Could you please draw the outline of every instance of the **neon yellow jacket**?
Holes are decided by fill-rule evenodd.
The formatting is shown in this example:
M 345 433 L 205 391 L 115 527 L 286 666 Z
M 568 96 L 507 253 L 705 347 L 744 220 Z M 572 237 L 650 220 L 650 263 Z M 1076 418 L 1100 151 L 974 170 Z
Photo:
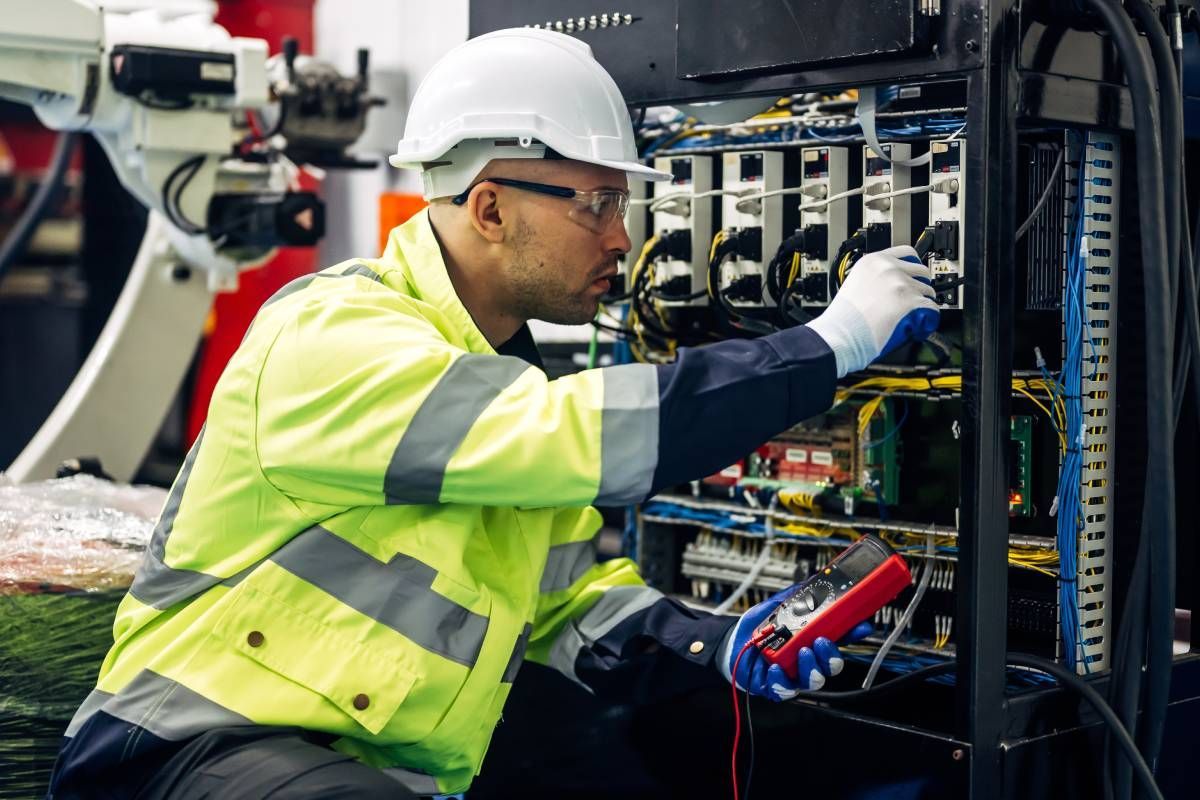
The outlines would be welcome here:
M 549 664 L 580 680 L 577 670 L 607 670 L 629 656 L 625 642 L 656 624 L 668 651 L 707 669 L 731 621 L 689 612 L 643 584 L 632 561 L 596 562 L 594 539 L 601 519 L 591 503 L 625 504 L 645 498 L 654 488 L 712 471 L 774 432 L 828 404 L 833 388 L 833 354 L 812 333 L 749 359 L 743 349 L 674 370 L 641 364 L 586 371 L 555 380 L 522 359 L 496 354 L 456 296 L 425 213 L 395 230 L 382 259 L 348 262 L 290 283 L 265 304 L 217 386 L 204 428 L 174 484 L 134 584 L 118 610 L 112 646 L 94 691 L 73 719 L 54 780 L 59 788 L 150 763 L 204 730 L 229 725 L 297 726 L 338 736 L 332 747 L 395 774 L 418 792 L 461 792 L 477 772 L 522 658 Z M 744 377 L 719 381 L 759 394 L 753 373 L 772 372 L 783 382 L 819 378 L 829 385 L 799 406 L 784 399 L 779 413 L 726 436 L 724 447 L 684 447 L 678 464 L 658 459 L 664 427 L 693 425 L 683 400 L 724 368 Z M 708 414 L 728 411 L 718 396 Z

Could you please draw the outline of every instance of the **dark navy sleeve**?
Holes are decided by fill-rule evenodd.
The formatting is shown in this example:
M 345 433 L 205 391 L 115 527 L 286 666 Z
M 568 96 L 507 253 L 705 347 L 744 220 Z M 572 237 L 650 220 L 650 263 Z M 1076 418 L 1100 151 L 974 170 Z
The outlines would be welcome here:
M 575 677 L 599 695 L 634 703 L 650 702 L 705 687 L 728 685 L 715 663 L 725 639 L 738 618 L 691 609 L 672 599 L 661 597 L 657 602 L 627 617 L 578 653 L 574 666 Z
M 699 348 L 682 348 L 675 363 L 658 367 L 659 395 L 659 428 L 658 459 L 652 482 L 651 496 L 663 488 L 710 475 L 729 465 L 767 440 L 807 418 L 827 410 L 832 402 L 837 380 L 835 355 L 820 336 L 806 327 L 797 327 L 752 340 L 729 340 Z

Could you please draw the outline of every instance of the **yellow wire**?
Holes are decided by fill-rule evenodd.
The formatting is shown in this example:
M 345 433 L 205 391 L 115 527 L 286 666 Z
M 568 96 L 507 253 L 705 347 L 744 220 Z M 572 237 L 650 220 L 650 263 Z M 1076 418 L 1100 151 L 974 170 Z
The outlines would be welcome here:
M 716 233 L 712 240 L 710 249 L 708 262 L 710 266 L 716 258 L 718 248 L 726 238 L 727 234 L 726 230 L 722 229 Z M 716 301 L 717 286 L 714 283 L 715 274 L 716 270 L 710 268 L 707 272 L 706 282 L 706 286 L 709 297 Z
M 716 233 L 711 242 L 708 262 L 710 263 L 715 259 L 717 249 L 727 236 L 727 231 L 724 228 Z
M 838 283 L 840 287 L 845 282 L 849 259 L 851 254 L 847 252 L 840 261 L 838 269 Z
M 791 267 L 786 285 L 784 289 L 789 288 L 795 281 L 798 276 L 801 266 L 801 257 L 799 252 L 793 252 Z

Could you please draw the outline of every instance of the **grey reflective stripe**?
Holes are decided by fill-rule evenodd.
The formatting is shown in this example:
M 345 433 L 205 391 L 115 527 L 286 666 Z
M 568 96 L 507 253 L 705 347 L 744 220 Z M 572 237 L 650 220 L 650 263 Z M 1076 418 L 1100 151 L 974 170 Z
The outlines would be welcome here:
M 116 696 L 95 690 L 84 702 L 68 727 L 67 735 L 72 736 L 99 710 L 163 739 L 171 741 L 180 741 L 216 727 L 254 724 L 251 720 L 216 703 L 177 682 L 148 670 L 142 670 Z M 136 744 L 136 731 L 130 731 L 129 747 Z
M 295 537 L 271 556 L 271 561 L 365 615 L 395 630 L 421 647 L 470 668 L 477 661 L 488 626 L 488 619 L 456 604 L 431 588 L 437 571 L 410 556 L 398 554 L 385 564 L 327 530 L 316 526 Z
M 551 648 L 548 658 L 548 666 L 559 671 L 563 675 L 589 691 L 593 690 L 580 679 L 575 671 L 575 662 L 580 652 L 589 646 L 589 642 L 580 634 L 575 621 L 569 621 L 557 637 Z
M 612 630 L 616 625 L 659 601 L 663 596 L 661 592 L 648 586 L 618 586 L 609 589 L 580 619 L 571 621 L 558 636 L 551 648 L 547 664 L 581 685 L 587 686 L 578 677 L 575 671 L 575 663 L 581 651 L 590 647 Z
M 152 549 L 148 549 L 131 585 L 130 594 L 140 602 L 161 610 L 166 610 L 179 603 L 194 597 L 222 582 L 222 578 L 198 571 L 169 567 Z
M 526 623 L 521 633 L 518 637 L 508 663 L 501 679 L 503 683 L 513 683 L 517 674 L 523 661 L 525 652 L 532 633 L 532 624 Z
M 260 308 L 264 308 L 289 296 L 304 289 L 313 282 L 317 276 L 316 274 L 310 274 L 301 276 L 289 282 L 275 292 L 264 302 Z
M 465 353 L 453 362 L 421 405 L 408 426 L 394 452 L 385 476 L 384 490 L 388 504 L 433 504 L 439 501 L 447 465 L 475 422 L 500 393 L 519 378 L 531 366 L 516 358 Z
M 115 695 L 98 689 L 94 689 L 85 699 L 73 716 L 64 734 L 68 738 L 73 737 L 88 719 L 110 699 Z
M 608 368 L 603 371 L 604 386 L 601 446 L 601 477 L 595 504 L 600 505 L 624 505 L 643 501 L 651 490 L 653 477 L 657 464 L 659 421 L 658 369 L 651 364 L 627 364 Z
M 342 277 L 357 275 L 362 276 L 379 283 L 382 283 L 382 276 L 362 263 L 356 263 L 339 274 Z
M 396 781 L 414 793 L 421 795 L 437 795 L 441 793 L 436 781 L 433 777 L 422 773 L 394 767 L 380 770 L 384 775 Z
M 197 571 L 170 567 L 165 562 L 165 547 L 172 530 L 205 434 L 203 426 L 198 437 L 186 456 L 180 472 L 173 485 L 130 589 L 130 594 L 141 603 L 163 610 L 203 592 L 220 582 L 221 578 Z
M 262 304 L 263 308 L 281 300 L 306 288 L 318 277 L 328 278 L 360 275 L 382 284 L 382 276 L 362 263 L 356 263 L 339 274 L 315 273 L 301 276 L 287 283 L 273 294 Z
M 544 594 L 564 590 L 568 588 L 596 563 L 597 543 L 594 539 L 557 545 L 550 548 L 538 591 Z

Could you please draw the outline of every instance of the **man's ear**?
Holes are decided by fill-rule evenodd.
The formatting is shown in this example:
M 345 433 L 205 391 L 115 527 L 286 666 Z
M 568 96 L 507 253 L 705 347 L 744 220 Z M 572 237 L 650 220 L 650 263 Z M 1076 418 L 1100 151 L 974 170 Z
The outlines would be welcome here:
M 472 188 L 467 198 L 466 207 L 469 220 L 479 235 L 492 244 L 502 243 L 505 238 L 505 218 L 501 213 L 500 198 L 493 185 L 483 182 Z

